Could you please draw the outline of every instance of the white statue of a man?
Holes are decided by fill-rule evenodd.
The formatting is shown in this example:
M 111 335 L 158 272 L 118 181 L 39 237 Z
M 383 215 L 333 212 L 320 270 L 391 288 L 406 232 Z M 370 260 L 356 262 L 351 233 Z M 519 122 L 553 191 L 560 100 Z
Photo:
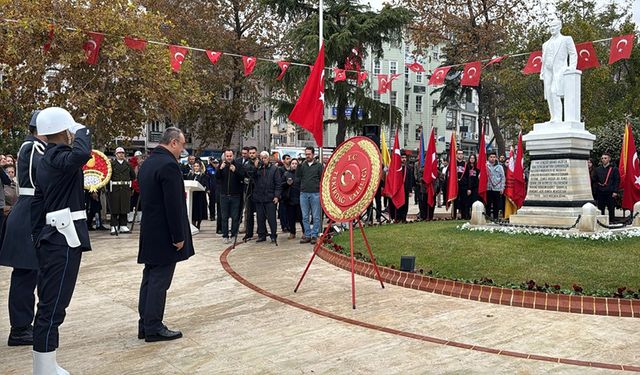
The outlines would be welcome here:
M 563 110 L 561 99 L 564 95 L 563 84 L 563 74 L 568 70 L 575 70 L 577 65 L 577 52 L 572 37 L 561 34 L 562 22 L 556 18 L 550 22 L 549 27 L 551 34 L 551 38 L 544 43 L 542 49 L 542 63 L 540 79 L 544 81 L 544 96 L 547 101 L 551 117 L 551 122 L 562 122 Z

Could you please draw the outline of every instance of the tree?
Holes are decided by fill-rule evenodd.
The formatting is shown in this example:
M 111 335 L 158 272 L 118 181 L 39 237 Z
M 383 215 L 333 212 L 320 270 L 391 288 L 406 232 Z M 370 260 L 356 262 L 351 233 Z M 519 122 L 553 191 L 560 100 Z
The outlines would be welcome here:
M 387 5 L 378 13 L 373 12 L 369 6 L 360 5 L 356 0 L 325 0 L 323 24 L 325 49 L 325 64 L 327 68 L 336 67 L 344 70 L 347 59 L 354 59 L 361 63 L 369 53 L 378 58 L 383 56 L 383 43 L 399 43 L 406 25 L 412 20 L 413 13 L 403 7 L 392 7 Z M 401 113 L 397 108 L 393 107 L 391 123 L 389 123 L 389 105 L 383 104 L 367 95 L 370 91 L 370 83 L 358 88 L 352 81 L 356 79 L 355 72 L 349 72 L 347 81 L 335 83 L 329 79 L 325 79 L 325 103 L 336 107 L 337 115 L 335 120 L 325 120 L 325 124 L 337 123 L 336 145 L 343 142 L 348 128 L 355 129 L 367 123 L 377 123 L 401 126 Z M 318 16 L 319 12 L 315 1 L 299 0 L 261 0 L 283 20 L 292 20 L 300 22 L 286 36 L 285 40 L 290 44 L 290 59 L 311 62 L 315 60 L 319 44 Z M 296 67 L 283 79 L 283 85 L 274 87 L 275 104 L 279 115 L 284 116 L 289 114 L 309 73 L 307 67 Z M 345 111 L 348 106 L 353 106 L 351 118 L 346 118 Z M 363 119 L 358 118 L 359 108 L 364 112 Z M 355 58 L 354 49 L 358 52 Z

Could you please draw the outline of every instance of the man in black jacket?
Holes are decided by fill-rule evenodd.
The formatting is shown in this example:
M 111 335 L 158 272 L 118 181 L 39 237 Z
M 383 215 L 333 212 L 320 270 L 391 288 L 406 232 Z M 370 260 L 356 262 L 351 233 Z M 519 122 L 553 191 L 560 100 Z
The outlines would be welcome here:
M 605 207 L 607 208 L 610 222 L 614 221 L 615 215 L 615 200 L 620 179 L 619 171 L 610 164 L 611 158 L 608 153 L 604 153 L 601 158 L 602 164 L 596 170 L 596 197 L 598 208 L 603 216 L 605 213 Z
M 166 294 L 170 286 L 177 262 L 185 260 L 194 255 L 194 251 L 186 205 L 184 183 L 178 159 L 184 147 L 185 137 L 180 129 L 170 126 L 164 132 L 159 144 L 140 167 L 138 177 L 140 189 L 141 209 L 145 214 L 141 221 L 138 263 L 145 265 L 140 289 L 138 309 L 139 313 L 138 338 L 150 342 L 172 340 L 182 337 L 182 332 L 169 330 L 163 322 Z
M 237 165 L 233 158 L 233 151 L 228 149 L 223 152 L 223 159 L 215 176 L 219 183 L 220 195 L 220 204 L 222 220 L 222 228 L 224 243 L 230 243 L 232 238 L 236 238 L 238 233 L 241 205 L 241 201 L 243 193 L 243 180 L 245 176 L 245 169 Z M 232 221 L 231 233 L 229 233 L 229 226 L 228 221 L 230 217 Z
M 271 232 L 270 234 L 271 242 L 276 243 L 277 234 L 276 207 L 281 197 L 282 183 L 282 179 L 281 174 L 277 166 L 270 163 L 270 156 L 268 152 L 264 151 L 260 155 L 260 163 L 253 176 L 255 183 L 253 194 L 253 200 L 256 208 L 258 227 L 258 240 L 255 242 L 261 242 L 266 241 L 267 234 L 265 220 L 268 221 Z
M 69 112 L 61 108 L 53 107 L 43 110 L 36 118 L 38 134 L 47 136 L 48 143 L 35 176 L 35 192 L 31 209 L 32 234 L 39 265 L 37 288 L 39 298 L 33 334 L 33 374 L 69 374 L 56 364 L 56 350 L 58 346 L 58 327 L 62 324 L 74 290 L 79 269 L 82 252 L 91 250 L 86 219 L 83 172 L 82 167 L 91 157 L 91 139 L 89 129 L 75 121 Z

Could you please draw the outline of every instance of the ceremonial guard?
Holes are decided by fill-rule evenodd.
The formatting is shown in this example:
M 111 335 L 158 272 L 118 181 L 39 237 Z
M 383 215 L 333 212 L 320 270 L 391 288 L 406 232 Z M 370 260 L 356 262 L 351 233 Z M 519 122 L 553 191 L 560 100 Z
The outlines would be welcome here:
M 46 146 L 46 137 L 37 135 L 36 120 L 39 111 L 34 111 L 29 126 L 30 135 L 26 137 L 18 152 L 17 161 L 17 177 L 19 189 L 19 197 L 6 221 L 4 236 L 0 250 L 0 265 L 13 267 L 9 291 L 8 306 L 11 329 L 8 341 L 8 346 L 33 345 L 33 326 L 35 302 L 35 290 L 38 272 L 38 261 L 31 236 L 31 206 L 35 190 L 34 179 Z
M 32 204 L 32 232 L 39 265 L 37 288 L 39 297 L 33 335 L 33 375 L 69 374 L 56 363 L 56 350 L 58 346 L 58 327 L 62 324 L 74 290 L 80 264 L 82 252 L 91 250 L 86 219 L 83 172 L 82 168 L 91 157 L 91 140 L 88 128 L 75 122 L 71 114 L 62 108 L 52 107 L 44 110 L 36 117 L 38 135 L 46 135 L 48 144 L 36 173 L 35 186 L 35 194 Z
M 130 229 L 127 226 L 127 216 L 130 210 L 131 192 L 132 181 L 136 179 L 136 175 L 134 169 L 125 158 L 125 150 L 121 147 L 116 148 L 116 160 L 111 162 L 112 174 L 110 182 L 110 194 L 109 198 L 111 218 L 111 235 L 115 235 L 118 233 L 129 233 Z

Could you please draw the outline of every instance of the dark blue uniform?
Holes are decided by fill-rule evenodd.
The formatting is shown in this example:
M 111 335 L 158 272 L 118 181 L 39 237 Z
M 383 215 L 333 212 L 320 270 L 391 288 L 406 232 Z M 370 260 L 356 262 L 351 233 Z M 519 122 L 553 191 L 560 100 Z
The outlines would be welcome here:
M 35 320 L 33 349 L 37 352 L 52 352 L 58 347 L 58 327 L 64 321 L 65 311 L 69 304 L 75 287 L 82 253 L 91 249 L 86 219 L 78 219 L 73 222 L 81 246 L 70 247 L 65 238 L 55 227 L 46 224 L 45 219 L 47 213 L 69 208 L 71 212 L 85 212 L 84 185 L 82 167 L 91 157 L 91 141 L 88 128 L 77 130 L 72 147 L 65 144 L 48 144 L 36 174 L 36 190 L 32 205 L 32 215 L 33 235 L 39 264 L 38 287 L 39 302 Z
M 187 213 L 183 176 L 175 157 L 166 149 L 158 145 L 140 167 L 138 175 L 140 190 L 141 209 L 144 213 L 141 222 L 138 263 L 145 264 L 139 298 L 139 333 L 141 337 L 157 334 L 164 326 L 162 321 L 166 299 L 166 293 L 170 286 L 177 261 L 184 261 L 194 254 L 190 225 Z M 179 251 L 172 244 L 184 241 L 184 247 Z
M 0 265 L 13 267 L 8 302 L 10 323 L 13 331 L 30 330 L 34 318 L 35 292 L 38 270 L 38 261 L 31 235 L 31 206 L 35 190 L 34 181 L 37 169 L 45 150 L 46 144 L 34 136 L 29 134 L 20 148 L 17 158 L 17 175 L 19 190 L 19 197 L 6 221 L 5 233 L 0 250 Z M 9 344 L 12 345 L 10 337 Z

